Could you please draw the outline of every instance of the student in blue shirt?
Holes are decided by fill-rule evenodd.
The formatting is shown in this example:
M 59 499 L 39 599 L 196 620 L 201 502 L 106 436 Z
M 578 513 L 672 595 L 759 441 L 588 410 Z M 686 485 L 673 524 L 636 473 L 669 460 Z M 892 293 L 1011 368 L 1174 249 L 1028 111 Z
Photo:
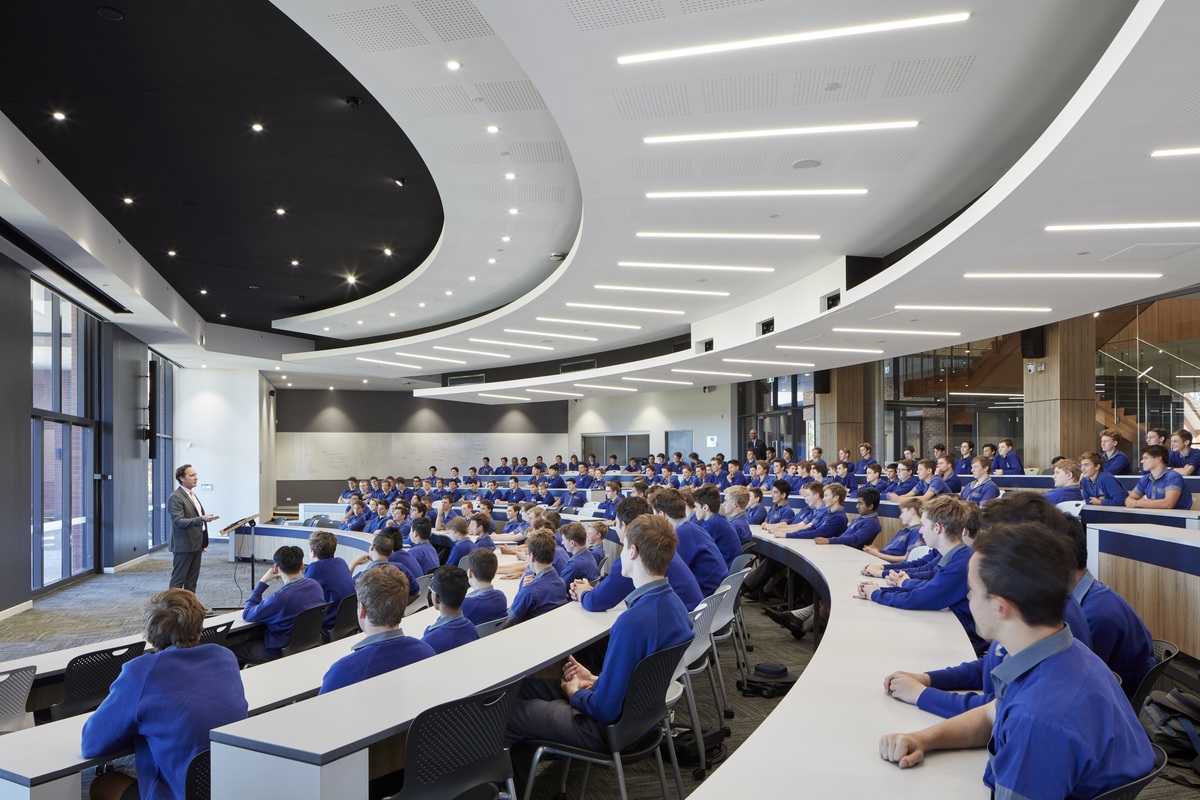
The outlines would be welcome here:
M 865 469 L 865 474 L 866 480 L 859 488 L 859 492 L 864 488 L 870 488 L 878 492 L 881 498 L 886 497 L 890 489 L 890 485 L 883 477 L 883 466 L 877 463 L 869 464 Z
M 1193 435 L 1185 429 L 1180 429 L 1171 434 L 1171 449 L 1168 466 L 1183 476 L 1195 475 L 1200 470 L 1200 449 L 1192 449 Z
M 596 562 L 597 568 L 599 574 L 606 556 L 604 545 L 610 529 L 606 522 L 594 521 L 587 524 L 586 529 L 588 551 Z M 570 584 L 567 589 L 570 590 Z
M 438 618 L 424 630 L 422 641 L 439 654 L 479 639 L 475 624 L 465 617 L 461 608 L 469 588 L 469 583 L 466 571 L 459 567 L 445 564 L 435 572 L 430 587 L 433 607 L 439 612 Z
M 891 486 L 887 499 L 897 501 L 905 496 L 913 495 L 920 479 L 915 475 L 916 465 L 912 460 L 902 459 L 897 464 L 897 481 Z
M 750 490 L 745 487 L 738 486 L 727 489 L 721 508 L 726 518 L 736 534 L 739 544 L 739 553 L 746 542 L 752 540 L 752 533 L 747 516 L 747 509 L 751 495 Z
M 365 507 L 361 499 L 356 499 L 351 502 L 350 509 L 345 516 L 340 526 L 340 530 L 363 532 L 368 522 L 368 518 L 365 511 Z
M 1103 470 L 1102 454 L 1094 452 L 1085 452 L 1080 457 L 1079 465 L 1081 472 L 1080 488 L 1082 501 L 1090 505 L 1102 505 L 1123 507 L 1128 493 L 1112 474 Z
M 369 569 L 360 575 L 357 581 L 359 626 L 366 635 L 353 645 L 350 653 L 333 664 L 325 674 L 320 690 L 321 695 L 403 667 L 434 655 L 434 650 L 424 641 L 406 635 L 399 627 L 411 592 L 407 579 L 396 566 L 381 561 L 378 566 Z
M 468 537 L 469 523 L 461 517 L 457 517 L 449 522 L 445 529 L 448 536 L 453 543 L 451 550 L 445 562 L 457 567 L 464 556 L 475 548 L 475 543 Z
M 872 456 L 872 445 L 867 442 L 862 442 L 858 447 L 860 458 L 855 462 L 854 469 L 854 474 L 865 474 L 869 466 L 879 464 Z
M 587 547 L 587 531 L 581 523 L 569 522 L 559 529 L 563 546 L 569 557 L 567 563 L 560 572 L 560 576 L 567 587 L 577 580 L 593 581 L 599 577 L 598 563 Z
M 965 500 L 979 506 L 1001 495 L 999 488 L 990 478 L 991 462 L 985 455 L 974 458 L 971 465 L 971 473 L 975 479 L 971 483 L 963 488 L 960 496 Z
M 500 476 L 507 476 L 512 474 L 512 470 L 509 465 L 509 461 L 507 457 L 502 457 L 499 466 L 495 468 L 492 474 Z
M 847 527 L 844 533 L 834 537 L 818 536 L 813 540 L 816 545 L 839 544 L 861 549 L 873 543 L 881 531 L 881 525 L 877 512 L 880 494 L 872 489 L 862 489 L 856 501 L 857 517 Z M 827 489 L 825 494 L 827 507 L 836 492 Z
M 386 516 L 376 530 L 396 537 L 398 542 L 407 541 L 411 528 L 411 521 L 409 520 L 410 506 L 402 501 L 397 501 L 391 508 L 390 514 Z
M 954 471 L 956 475 L 964 475 L 971 474 L 971 464 L 975 457 L 974 453 L 975 445 L 974 441 L 970 440 L 964 440 L 960 445 L 960 453 L 961 457 L 954 461 Z
M 546 481 L 547 488 L 552 489 L 562 489 L 566 488 L 566 483 L 559 473 L 559 468 L 552 463 L 549 467 L 549 475 Z
M 836 482 L 846 488 L 848 494 L 856 493 L 858 486 L 857 477 L 851 470 L 851 464 L 843 459 L 834 464 L 834 474 L 832 478 L 832 482 Z
M 345 561 L 335 555 L 338 544 L 336 536 L 327 530 L 318 530 L 309 535 L 310 553 L 312 560 L 305 569 L 304 576 L 316 580 L 322 587 L 325 602 L 330 604 L 329 612 L 326 617 L 323 629 L 328 630 L 332 629 L 340 603 L 345 597 L 355 593 L 354 583 L 349 568 Z
M 1169 453 L 1163 445 L 1152 445 L 1143 447 L 1141 461 L 1143 474 L 1136 487 L 1130 492 L 1125 501 L 1125 507 L 1132 508 L 1171 509 L 1189 510 L 1193 504 L 1191 494 L 1179 472 L 1167 468 Z
M 603 513 L 603 518 L 607 520 L 615 519 L 616 509 L 621 499 L 621 485 L 619 481 L 613 480 L 605 483 L 606 499 L 599 504 L 599 508 Z
M 815 513 L 810 523 L 802 523 L 797 530 L 777 532 L 773 535 L 777 537 L 808 539 L 824 538 L 833 539 L 842 535 L 848 529 L 848 519 L 843 507 L 847 494 L 845 488 L 839 484 L 822 485 L 815 482 L 804 487 L 807 504 Z
M 523 682 L 519 702 L 514 704 L 504 744 L 511 746 L 516 791 L 523 793 L 532 763 L 532 750 L 526 742 L 544 738 L 590 749 L 605 748 L 605 727 L 619 718 L 635 666 L 646 656 L 688 641 L 692 635 L 689 614 L 664 576 L 678 542 L 665 520 L 645 515 L 631 522 L 623 557 L 635 588 L 625 599 L 627 610 L 614 622 L 600 674 L 592 674 L 573 657 L 569 658 L 560 681 L 530 679 Z
M 474 540 L 475 548 L 494 550 L 496 546 L 491 534 L 494 528 L 491 514 L 481 511 L 471 515 L 468 521 L 468 536 Z
M 440 559 L 436 550 L 430 542 L 431 531 L 432 527 L 427 517 L 420 514 L 413 522 L 410 534 L 412 545 L 408 550 L 408 554 L 414 558 L 421 567 L 420 576 L 435 571 L 440 564 Z
M 395 548 L 395 540 L 389 534 L 376 534 L 367 553 L 361 554 L 351 561 L 348 566 L 351 573 L 363 564 L 368 564 L 368 569 L 376 568 L 384 563 L 390 563 L 400 569 L 408 581 L 410 592 L 410 602 L 418 595 L 417 579 L 421 573 L 420 565 L 410 554 Z
M 776 525 L 786 525 L 792 522 L 795 515 L 794 510 L 787 504 L 791 488 L 790 484 L 784 480 L 776 480 L 771 486 L 771 493 L 772 505 L 761 523 L 768 532 Z
M 137 780 L 119 771 L 98 776 L 92 785 L 93 796 L 157 798 L 184 798 L 188 765 L 197 754 L 208 750 L 210 730 L 248 718 L 248 707 L 236 658 L 228 649 L 216 644 L 199 644 L 205 617 L 204 607 L 191 591 L 175 587 L 150 597 L 144 608 L 144 635 L 152 650 L 124 664 L 107 697 L 82 725 L 81 753 L 90 758 L 132 748 L 135 753 Z
M 969 564 L 970 610 L 982 636 L 998 641 L 1007 655 L 992 671 L 996 700 L 913 734 L 886 734 L 880 740 L 880 755 L 906 769 L 919 763 L 931 750 L 982 747 L 990 743 L 993 753 L 984 772 L 984 782 L 1000 797 L 1094 797 L 1150 773 L 1155 754 L 1126 697 L 1106 665 L 1073 637 L 1062 621 L 1062 587 L 1067 583 L 1073 561 L 1068 544 L 1061 537 L 1047 536 L 1040 526 L 1026 523 L 993 526 L 977 543 Z
M 762 504 L 763 496 L 763 490 L 757 487 L 752 487 L 748 490 L 750 495 L 746 509 L 746 520 L 749 525 L 761 525 L 766 521 L 768 514 L 768 508 Z
M 727 567 L 742 553 L 742 541 L 728 519 L 720 513 L 722 501 L 720 493 L 713 486 L 703 486 L 693 492 L 696 505 L 696 519 L 701 528 L 713 539 Z M 745 488 L 741 486 L 730 486 L 726 491 L 727 495 L 732 491 Z
M 532 474 L 532 468 L 529 464 L 527 458 L 521 457 L 518 465 L 514 458 L 513 475 L 528 475 Z
M 1045 499 L 1052 504 L 1056 505 L 1063 502 L 1079 501 L 1083 499 L 1080 485 L 1081 471 L 1080 465 L 1071 459 L 1063 458 L 1056 463 L 1053 470 L 1054 488 L 1045 492 Z
M 356 477 L 350 476 L 347 480 L 348 484 L 347 488 L 341 493 L 335 502 L 339 503 L 350 504 L 351 496 L 357 491 L 358 483 Z
M 900 563 L 907 560 L 912 549 L 924 543 L 920 530 L 920 510 L 924 502 L 917 498 L 909 497 L 899 501 L 899 517 L 902 527 L 884 547 L 878 549 L 869 543 L 863 547 L 864 552 L 893 564 Z
M 504 496 L 505 501 L 511 505 L 518 504 L 527 500 L 528 496 L 526 491 L 520 485 L 519 479 L 515 476 L 511 476 L 508 480 L 508 488 Z
M 917 472 L 918 482 L 913 491 L 913 495 L 921 498 L 926 501 L 930 500 L 939 495 L 952 493 L 948 485 L 936 472 L 936 462 L 930 459 L 921 459 L 917 465 Z
M 463 600 L 461 609 L 464 616 L 473 624 L 477 626 L 484 623 L 507 617 L 508 602 L 504 592 L 494 588 L 492 583 L 497 571 L 497 559 L 493 550 L 475 549 L 464 558 L 460 565 L 466 570 L 470 589 Z
M 482 458 L 482 465 L 477 469 L 477 474 L 481 476 L 488 476 L 492 475 L 494 471 L 490 464 L 490 458 L 486 456 Z
M 1120 435 L 1115 429 L 1104 429 L 1100 435 L 1100 446 L 1103 470 L 1111 475 L 1128 475 L 1132 473 L 1132 465 L 1127 455 L 1119 449 Z
M 935 475 L 944 481 L 950 492 L 957 495 L 961 493 L 962 487 L 962 483 L 954 471 L 953 459 L 947 455 L 942 455 L 936 459 Z
M 815 480 L 802 486 L 800 494 L 806 505 L 798 512 L 793 512 L 791 516 L 781 510 L 781 519 L 777 522 L 771 522 L 770 515 L 762 527 L 764 532 L 779 536 L 806 530 L 818 521 L 818 516 L 823 518 L 825 514 L 822 498 L 824 485 Z M 782 496 L 783 490 L 778 481 L 772 493 L 773 499 L 776 495 L 776 490 Z M 774 509 L 781 509 L 782 505 L 776 504 Z
M 931 610 L 950 608 L 966 631 L 977 654 L 982 655 L 988 645 L 977 633 L 968 603 L 966 573 L 971 550 L 963 541 L 964 535 L 973 538 L 978 530 L 980 517 L 970 504 L 952 495 L 942 495 L 923 504 L 921 536 L 942 555 L 926 581 L 912 576 L 893 586 L 883 586 L 873 581 L 861 581 L 855 597 L 902 609 Z
M 649 497 L 650 504 L 656 513 L 668 519 L 676 531 L 679 541 L 677 550 L 681 558 L 694 575 L 705 597 L 711 595 L 728 575 L 728 567 L 715 542 L 700 526 L 686 519 L 687 502 L 680 491 L 664 487 L 657 487 Z
M 580 509 L 587 501 L 587 495 L 583 492 L 576 489 L 577 483 L 574 477 L 566 479 L 566 490 L 555 500 L 554 507 L 558 509 Z
M 324 591 L 320 583 L 303 575 L 303 553 L 298 546 L 282 546 L 274 554 L 272 567 L 266 571 L 247 600 L 242 615 L 246 622 L 263 624 L 266 630 L 263 640 L 251 640 L 230 648 L 238 659 L 239 664 L 261 663 L 279 658 L 290 640 L 292 624 L 299 613 L 310 608 L 324 604 Z M 264 599 L 269 584 L 280 579 L 283 584 Z
M 815 446 L 810 449 L 810 456 L 808 460 L 812 464 L 819 464 L 822 466 L 827 466 L 825 461 L 823 459 L 823 450 L 820 446 Z
M 997 455 L 993 458 L 992 467 L 992 473 L 996 475 L 1020 475 L 1024 473 L 1023 467 L 1020 458 L 1016 455 L 1014 443 L 1011 439 L 1005 438 L 999 440 L 997 444 Z
M 507 621 L 503 627 L 507 628 L 545 613 L 567 602 L 566 586 L 553 565 L 554 555 L 557 548 L 552 534 L 544 531 L 534 531 L 527 539 L 529 566 L 533 573 L 532 579 L 521 586 L 508 611 Z

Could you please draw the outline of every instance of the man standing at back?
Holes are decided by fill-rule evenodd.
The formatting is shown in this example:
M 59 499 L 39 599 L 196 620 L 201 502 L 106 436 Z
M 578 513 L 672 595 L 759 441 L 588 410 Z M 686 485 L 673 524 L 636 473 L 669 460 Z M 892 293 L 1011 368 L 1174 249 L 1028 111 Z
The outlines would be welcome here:
M 193 491 L 199 482 L 197 472 L 192 465 L 186 464 L 176 469 L 175 477 L 179 485 L 168 498 L 167 507 L 172 523 L 170 549 L 173 554 L 173 564 L 169 587 L 174 588 L 183 588 L 194 593 L 197 586 L 202 554 L 208 546 L 208 534 L 207 523 L 219 519 L 217 515 L 206 513 Z

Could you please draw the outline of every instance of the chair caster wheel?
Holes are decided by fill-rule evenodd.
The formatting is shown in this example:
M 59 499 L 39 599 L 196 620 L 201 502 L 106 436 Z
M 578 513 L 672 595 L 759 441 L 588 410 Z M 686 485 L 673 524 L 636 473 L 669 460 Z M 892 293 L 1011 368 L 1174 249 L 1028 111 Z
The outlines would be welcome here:
M 567 800 L 567 796 L 566 793 L 560 792 L 553 795 L 553 800 Z
M 706 775 L 706 770 L 702 769 L 694 769 L 693 772 L 693 778 L 697 781 L 701 781 L 705 779 Z
M 732 709 L 724 709 L 724 719 L 733 719 L 735 716 L 735 711 Z
M 746 645 L 745 648 L 747 652 L 754 652 L 754 646 L 752 645 Z
M 722 728 L 722 732 L 725 738 L 730 738 L 732 735 L 732 729 L 726 726 Z

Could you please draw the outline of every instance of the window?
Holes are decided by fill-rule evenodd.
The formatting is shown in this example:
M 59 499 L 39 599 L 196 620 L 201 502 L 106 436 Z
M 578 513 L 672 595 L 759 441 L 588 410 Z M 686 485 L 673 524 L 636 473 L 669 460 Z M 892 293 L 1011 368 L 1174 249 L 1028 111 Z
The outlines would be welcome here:
M 149 409 L 150 455 L 148 481 L 148 546 L 152 548 L 169 542 L 171 527 L 165 504 L 174 484 L 173 425 L 173 394 L 175 365 L 158 354 L 151 352 L 149 362 L 149 396 L 146 403 Z

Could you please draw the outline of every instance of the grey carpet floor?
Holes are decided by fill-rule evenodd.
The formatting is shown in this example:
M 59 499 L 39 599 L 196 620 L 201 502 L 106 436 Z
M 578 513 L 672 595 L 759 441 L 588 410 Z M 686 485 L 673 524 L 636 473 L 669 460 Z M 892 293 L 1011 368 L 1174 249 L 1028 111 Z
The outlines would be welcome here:
M 34 608 L 0 622 L 0 661 L 140 632 L 141 603 L 146 597 L 166 586 L 172 557 L 167 552 L 157 552 L 115 574 L 94 576 L 35 599 Z M 239 607 L 266 565 L 229 564 L 226 544 L 216 542 L 204 556 L 198 594 L 207 607 Z M 750 661 L 776 661 L 802 672 L 814 652 L 810 636 L 799 642 L 769 620 L 756 603 L 746 603 L 743 610 L 754 649 Z M 725 721 L 733 735 L 725 742 L 731 754 L 776 706 L 779 700 L 742 697 L 734 685 L 739 675 L 734 667 L 731 647 L 722 645 L 725 686 L 735 717 Z M 655 798 L 661 795 L 652 759 L 627 769 L 627 784 L 630 798 Z M 1200 791 L 1158 778 L 1140 796 L 1143 800 L 1200 799 Z M 585 795 L 588 800 L 608 800 L 616 795 L 615 781 L 605 770 L 594 770 Z M 550 799 L 557 792 L 561 766 L 553 763 L 543 768 L 533 797 Z M 695 679 L 699 714 L 710 726 L 715 715 L 706 677 Z M 690 793 L 698 784 L 687 766 L 683 769 L 684 789 Z M 569 796 L 576 796 L 580 769 L 577 765 L 568 787 Z M 91 774 L 84 774 L 83 797 L 87 797 Z M 118 762 L 118 768 L 132 769 L 131 757 Z M 854 794 L 852 781 L 847 782 L 846 798 Z M 798 775 L 798 790 L 804 782 Z

